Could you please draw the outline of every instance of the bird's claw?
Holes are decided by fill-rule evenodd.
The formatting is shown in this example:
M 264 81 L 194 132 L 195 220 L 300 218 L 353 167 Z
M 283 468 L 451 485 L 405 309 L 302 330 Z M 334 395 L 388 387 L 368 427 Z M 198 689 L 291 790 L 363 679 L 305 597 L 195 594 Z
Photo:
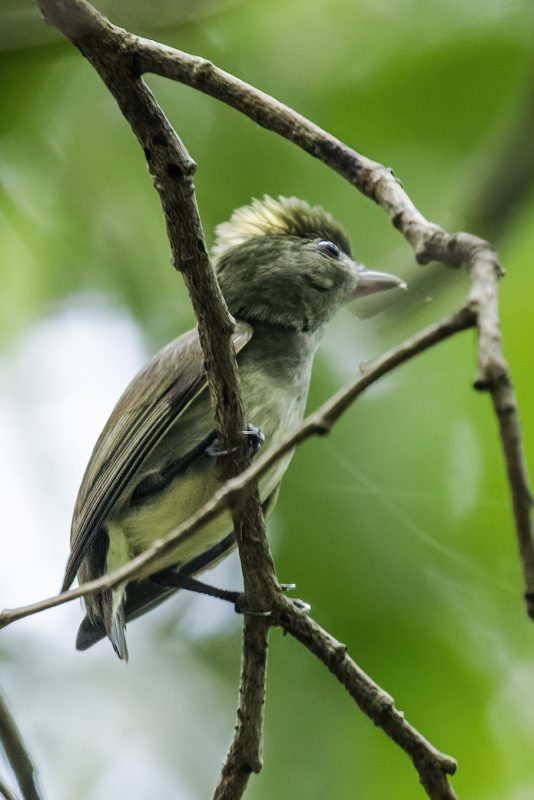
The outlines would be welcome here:
M 311 609 L 311 605 L 297 598 L 289 598 L 290 602 L 294 605 L 297 610 L 304 614 L 308 614 Z M 280 587 L 283 592 L 287 592 L 288 591 L 296 588 L 296 584 L 287 584 L 281 583 Z
M 250 457 L 254 457 L 265 442 L 265 436 L 259 428 L 250 423 L 247 423 L 247 430 L 241 432 L 249 437 Z
M 306 615 L 311 611 L 311 605 L 299 599 L 295 599 L 291 598 L 291 601 L 297 610 Z
M 265 443 L 265 437 L 261 430 L 256 426 L 252 425 L 251 423 L 247 423 L 247 430 L 240 432 L 243 434 L 251 438 L 248 439 L 249 451 L 248 456 L 252 458 L 256 455 L 260 448 Z M 240 447 L 236 447 L 229 450 L 220 450 L 218 446 L 218 439 L 215 439 L 212 444 L 205 449 L 205 453 L 210 457 L 218 457 L 233 454 L 239 451 Z

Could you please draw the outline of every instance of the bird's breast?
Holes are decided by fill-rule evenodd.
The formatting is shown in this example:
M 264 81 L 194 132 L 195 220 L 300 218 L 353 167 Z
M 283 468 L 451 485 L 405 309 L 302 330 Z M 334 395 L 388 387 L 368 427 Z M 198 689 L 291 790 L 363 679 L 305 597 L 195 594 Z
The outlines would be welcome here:
M 162 538 L 182 524 L 205 504 L 219 487 L 216 472 L 216 460 L 203 452 L 196 457 L 160 491 L 137 505 L 125 503 L 120 511 L 107 521 L 111 544 L 108 559 L 108 569 L 113 569 L 147 549 L 156 539 Z M 278 446 L 299 426 L 305 409 L 307 386 L 306 375 L 288 375 L 281 381 L 268 370 L 257 366 L 251 371 L 246 366 L 240 370 L 246 421 L 260 428 L 266 439 L 262 450 Z M 183 416 L 179 418 L 147 460 L 138 476 L 139 481 L 144 470 L 150 470 L 173 457 L 180 457 L 198 441 L 202 441 L 213 427 L 209 396 L 206 391 Z M 232 531 L 232 521 L 229 513 L 225 512 L 191 537 L 178 542 L 173 552 L 156 569 L 160 569 L 175 563 L 187 563 L 226 537 Z M 280 459 L 259 481 L 260 496 L 264 502 L 277 487 L 292 457 L 292 452 Z

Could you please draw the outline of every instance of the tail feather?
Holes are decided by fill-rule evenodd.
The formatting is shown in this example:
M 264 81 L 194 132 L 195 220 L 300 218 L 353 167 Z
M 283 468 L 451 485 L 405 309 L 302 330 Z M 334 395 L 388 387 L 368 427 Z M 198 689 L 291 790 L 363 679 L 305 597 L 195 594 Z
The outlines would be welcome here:
M 99 641 L 108 636 L 118 657 L 122 660 L 128 661 L 128 651 L 125 634 L 126 624 L 123 605 L 121 604 L 117 609 L 115 613 L 108 615 L 112 617 L 108 625 L 109 630 L 106 629 L 106 625 L 102 617 L 94 619 L 87 613 L 79 628 L 76 640 L 76 649 L 80 651 L 87 650 Z
M 126 629 L 126 625 L 123 605 L 121 604 L 113 614 L 111 629 L 109 636 L 114 649 L 120 659 L 127 662 L 129 657 L 125 633 Z
M 101 621 L 97 622 L 93 621 L 87 613 L 79 628 L 76 639 L 76 649 L 80 651 L 85 651 L 102 639 L 106 637 L 106 631 Z

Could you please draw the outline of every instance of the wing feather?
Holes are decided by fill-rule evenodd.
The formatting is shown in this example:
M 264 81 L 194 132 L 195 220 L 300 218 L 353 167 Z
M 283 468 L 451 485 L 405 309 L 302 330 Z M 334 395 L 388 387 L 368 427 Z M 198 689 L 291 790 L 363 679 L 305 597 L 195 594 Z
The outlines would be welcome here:
M 143 462 L 174 422 L 207 387 L 207 382 L 197 328 L 175 340 L 160 351 L 133 380 L 117 404 L 96 445 L 82 482 L 75 508 L 71 536 L 72 549 L 67 565 L 62 591 L 70 587 L 88 551 L 115 505 Z M 233 342 L 237 353 L 247 344 L 252 335 L 252 328 L 244 322 L 237 322 Z

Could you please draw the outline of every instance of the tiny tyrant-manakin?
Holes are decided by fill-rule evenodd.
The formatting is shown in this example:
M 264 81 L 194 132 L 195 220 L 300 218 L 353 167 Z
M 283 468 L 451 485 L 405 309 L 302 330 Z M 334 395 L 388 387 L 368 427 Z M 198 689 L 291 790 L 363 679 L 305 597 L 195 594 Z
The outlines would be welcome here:
M 299 427 L 304 413 L 313 358 L 328 322 L 340 307 L 355 298 L 404 285 L 398 277 L 368 270 L 353 260 L 349 240 L 340 225 L 320 207 L 311 207 L 297 198 L 265 198 L 235 211 L 229 222 L 218 226 L 213 261 L 225 300 L 237 323 L 233 337 L 247 418 L 269 448 L 277 445 Z M 120 567 L 182 524 L 217 491 L 215 427 L 197 329 L 192 329 L 165 347 L 139 372 L 120 399 L 95 446 L 78 495 L 72 525 L 70 556 L 62 590 L 69 588 L 77 574 L 80 584 Z M 170 555 L 126 586 L 86 597 L 86 614 L 78 633 L 76 647 L 82 651 L 107 635 L 120 658 L 127 658 L 125 624 L 151 609 L 178 590 L 184 578 L 193 578 L 216 564 L 236 547 L 230 514 L 226 511 L 191 537 L 178 543 Z M 281 479 L 293 454 L 286 455 L 258 482 L 266 516 L 273 511 Z

